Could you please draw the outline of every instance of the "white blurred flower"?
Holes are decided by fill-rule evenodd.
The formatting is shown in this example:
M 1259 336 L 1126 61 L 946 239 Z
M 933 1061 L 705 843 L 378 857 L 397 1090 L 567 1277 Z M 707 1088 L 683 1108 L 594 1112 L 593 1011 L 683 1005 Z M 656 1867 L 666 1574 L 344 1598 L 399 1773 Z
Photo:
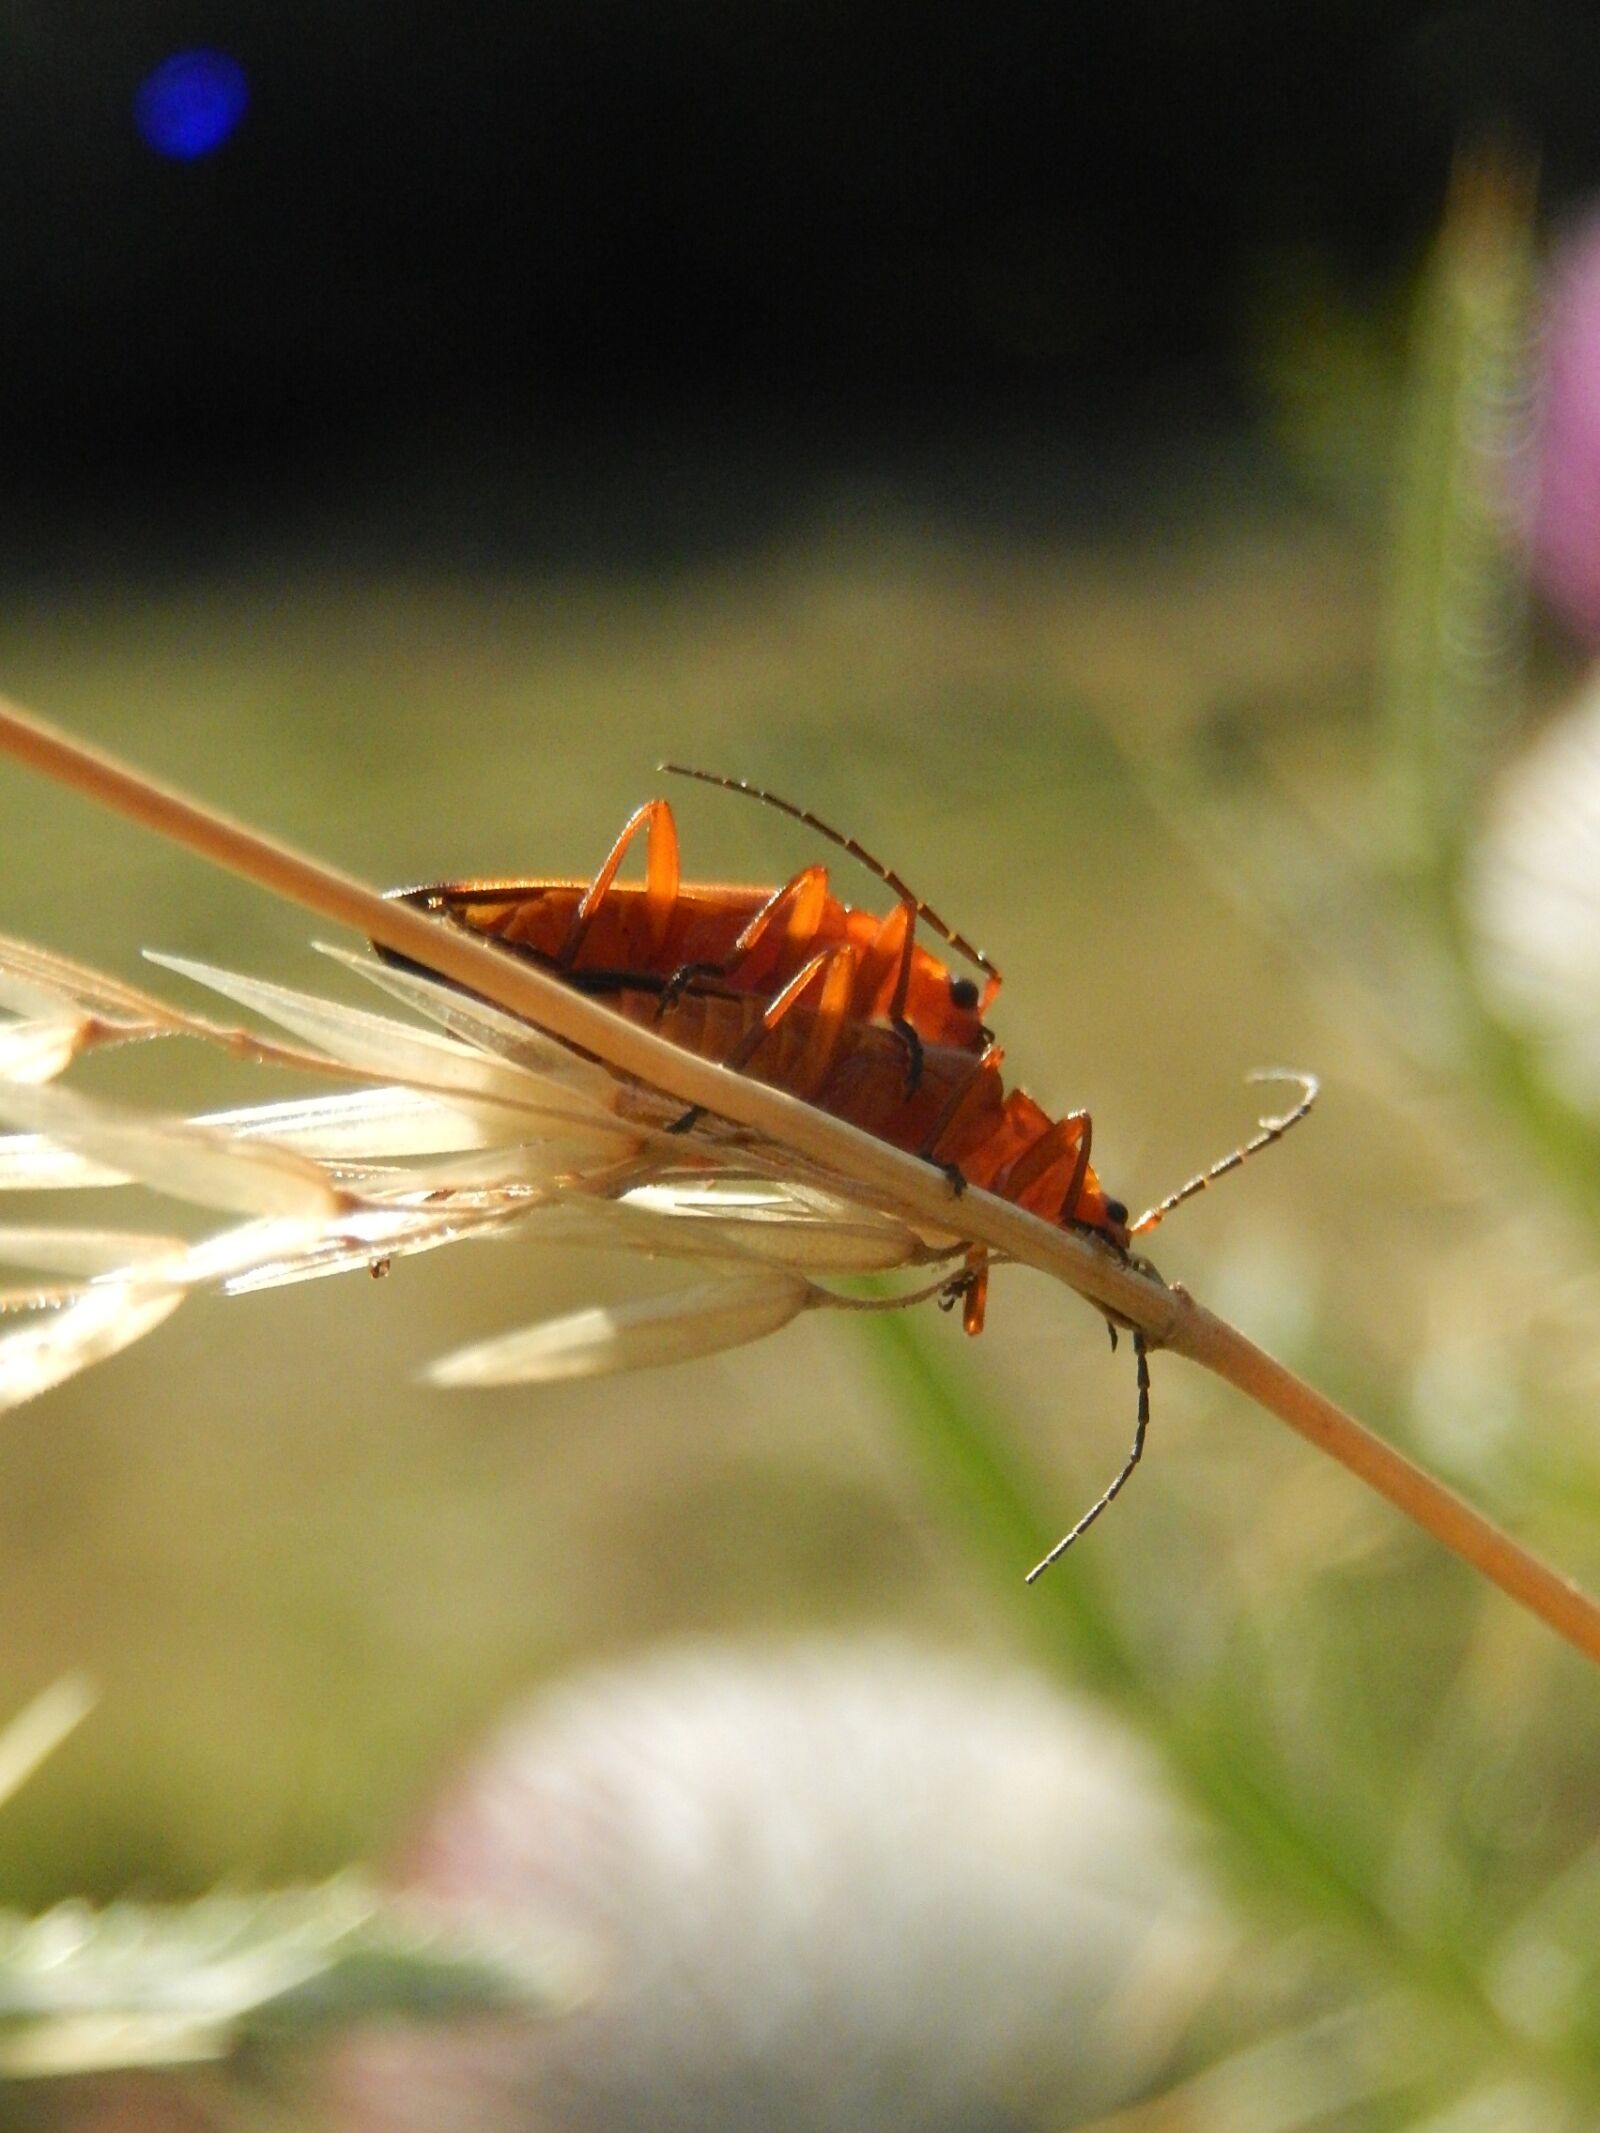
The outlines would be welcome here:
M 346 2047 L 334 2069 L 335 2124 L 352 2133 L 750 2133 L 952 2133 L 1075 2122 L 1129 2100 L 1157 2075 L 1233 1938 L 1189 1860 L 1180 1823 L 1140 1754 L 1104 1718 L 1025 1671 L 880 1641 L 760 1650 L 695 1645 L 598 1672 L 543 1695 L 504 1725 L 427 1820 L 404 1868 L 405 1883 L 476 1918 L 556 1924 L 595 1944 L 601 1961 L 592 2002 L 558 2024 L 479 2023 L 447 2031 L 374 2033 Z
M 1524 751 L 1501 779 L 1475 857 L 1468 897 L 1483 982 L 1498 1010 L 1535 1041 L 1548 1079 L 1575 1103 L 1591 1111 L 1600 1105 L 1600 677 L 1597 672 L 1573 706 Z
M 687 1135 L 666 1131 L 682 1108 L 442 981 L 368 958 L 328 952 L 435 1026 L 424 1027 L 195 963 L 155 959 L 290 1033 L 290 1044 L 209 1022 L 40 949 L 0 939 L 0 1123 L 27 1129 L 0 1141 L 0 1195 L 129 1184 L 239 1218 L 197 1241 L 114 1229 L 0 1221 L 0 1261 L 43 1275 L 0 1296 L 0 1408 L 17 1405 L 141 1337 L 196 1289 L 239 1292 L 358 1269 L 383 1270 L 394 1258 L 516 1228 L 557 1248 L 594 1244 L 686 1261 L 694 1276 L 677 1290 L 480 1341 L 436 1365 L 435 1379 L 453 1386 L 541 1381 L 690 1358 L 762 1337 L 810 1306 L 839 1301 L 814 1278 L 950 1263 L 952 1240 L 925 1240 L 882 1210 L 857 1203 L 741 1134 L 708 1122 Z M 175 1035 L 199 1039 L 251 1061 L 325 1072 L 343 1085 L 327 1095 L 183 1120 L 149 1115 L 52 1085 L 85 1051 Z

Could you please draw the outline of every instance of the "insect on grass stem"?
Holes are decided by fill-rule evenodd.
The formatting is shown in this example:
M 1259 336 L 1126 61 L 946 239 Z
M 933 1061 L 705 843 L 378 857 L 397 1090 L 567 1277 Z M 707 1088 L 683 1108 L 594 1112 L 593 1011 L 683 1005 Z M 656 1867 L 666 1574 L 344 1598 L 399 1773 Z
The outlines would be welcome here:
M 1229 1325 L 1099 1245 L 975 1188 L 956 1201 L 930 1166 L 787 1094 L 687 1054 L 533 967 L 447 926 L 173 789 L 0 697 L 0 751 L 216 864 L 430 968 L 687 1105 L 700 1105 L 803 1155 L 855 1191 L 934 1229 L 951 1233 L 1047 1272 L 1138 1331 L 1148 1345 L 1181 1354 L 1220 1376 L 1341 1464 L 1589 1658 L 1600 1663 L 1600 1608 L 1584 1591 Z

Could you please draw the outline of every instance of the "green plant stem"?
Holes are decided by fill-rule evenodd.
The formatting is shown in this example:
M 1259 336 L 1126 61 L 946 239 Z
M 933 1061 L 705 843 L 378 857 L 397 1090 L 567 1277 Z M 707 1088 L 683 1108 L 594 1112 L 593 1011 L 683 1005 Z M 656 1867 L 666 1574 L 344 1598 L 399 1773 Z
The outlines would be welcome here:
M 1310 1825 L 1291 1822 L 1239 1764 L 1221 1756 L 1206 1733 L 1166 1710 L 1154 1715 L 1138 1657 L 1119 1628 L 1091 1549 L 1079 1550 L 1031 1588 L 1021 1584 L 1018 1566 L 1038 1560 L 1057 1535 L 1041 1523 L 1036 1507 L 1051 1500 L 1050 1486 L 1007 1447 L 1010 1433 L 965 1372 L 961 1377 L 936 1365 L 920 1330 L 904 1314 L 890 1314 L 872 1324 L 872 1349 L 925 1482 L 951 1525 L 1000 1590 L 1013 1593 L 1017 1621 L 1053 1669 L 1085 1684 L 1156 1732 L 1165 1758 L 1182 1774 L 1186 1789 L 1224 1826 L 1252 1832 L 1244 1857 L 1267 1860 L 1279 1886 L 1291 1886 L 1368 1934 L 1381 1922 L 1366 1895 L 1313 1834 Z
M 1092 1549 L 1076 1551 L 1034 1587 L 1021 1586 L 1016 1566 L 1036 1559 L 1053 1537 L 1033 1507 L 1050 1500 L 1049 1485 L 1008 1447 L 1013 1435 L 967 1373 L 940 1365 L 911 1314 L 886 1314 L 869 1327 L 870 1349 L 925 1485 L 945 1520 L 1002 1593 L 1011 1593 L 1017 1623 L 1051 1670 L 1116 1706 L 1156 1749 L 1177 1787 L 1223 1841 L 1225 1870 L 1249 1901 L 1291 1919 L 1324 1918 L 1407 1988 L 1425 1995 L 1461 2025 L 1464 2048 L 1492 2035 L 1506 2056 L 1548 2080 L 1552 2053 L 1511 2026 L 1486 1993 L 1469 1948 L 1421 1934 L 1387 1903 L 1360 1866 L 1328 1843 L 1325 1820 L 1298 1805 L 1291 1780 L 1265 1758 L 1259 1740 L 1242 1751 L 1202 1713 L 1189 1712 L 1153 1686 L 1118 1622 Z M 1586 2057 L 1561 2050 L 1558 2077 L 1600 2096 L 1600 2074 Z

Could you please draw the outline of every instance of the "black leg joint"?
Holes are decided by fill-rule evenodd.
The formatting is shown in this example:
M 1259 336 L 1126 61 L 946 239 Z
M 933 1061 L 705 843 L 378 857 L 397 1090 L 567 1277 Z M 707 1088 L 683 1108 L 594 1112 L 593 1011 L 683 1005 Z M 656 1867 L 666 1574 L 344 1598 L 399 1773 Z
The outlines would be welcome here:
M 903 1018 L 896 1017 L 891 1024 L 906 1052 L 906 1067 L 903 1096 L 908 1099 L 914 1094 L 920 1083 L 924 1064 L 924 1047 L 919 1034 L 911 1024 Z
M 655 1020 L 659 1021 L 676 1002 L 685 990 L 698 978 L 712 979 L 719 978 L 724 974 L 724 965 L 712 962 L 692 962 L 682 964 L 672 971 L 662 985 L 655 1011 Z

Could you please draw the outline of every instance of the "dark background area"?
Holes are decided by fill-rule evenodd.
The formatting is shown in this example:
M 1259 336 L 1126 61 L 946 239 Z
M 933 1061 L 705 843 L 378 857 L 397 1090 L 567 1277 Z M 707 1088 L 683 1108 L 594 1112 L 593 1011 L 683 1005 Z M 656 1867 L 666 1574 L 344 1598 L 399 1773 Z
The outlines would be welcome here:
M 1556 203 L 1599 169 L 1600 18 L 1591 6 L 1229 5 L 936 4 L 566 0 L 513 10 L 470 5 L 86 5 L 57 0 L 7 10 L 0 84 L 0 226 L 9 312 L 0 352 L 4 474 L 14 498 L 101 509 L 119 493 L 266 495 L 302 487 L 333 461 L 433 445 L 508 459 L 639 448 L 665 428 L 712 453 L 741 431 L 808 455 L 890 427 L 950 432 L 1044 420 L 1081 428 L 1227 409 L 1240 388 L 1240 319 L 1271 262 L 1315 252 L 1358 288 L 1402 274 L 1435 222 L 1454 144 L 1500 128 L 1535 144 Z M 164 161 L 137 138 L 130 108 L 138 81 L 170 51 L 200 44 L 231 52 L 248 73 L 252 103 L 236 136 L 199 162 Z

